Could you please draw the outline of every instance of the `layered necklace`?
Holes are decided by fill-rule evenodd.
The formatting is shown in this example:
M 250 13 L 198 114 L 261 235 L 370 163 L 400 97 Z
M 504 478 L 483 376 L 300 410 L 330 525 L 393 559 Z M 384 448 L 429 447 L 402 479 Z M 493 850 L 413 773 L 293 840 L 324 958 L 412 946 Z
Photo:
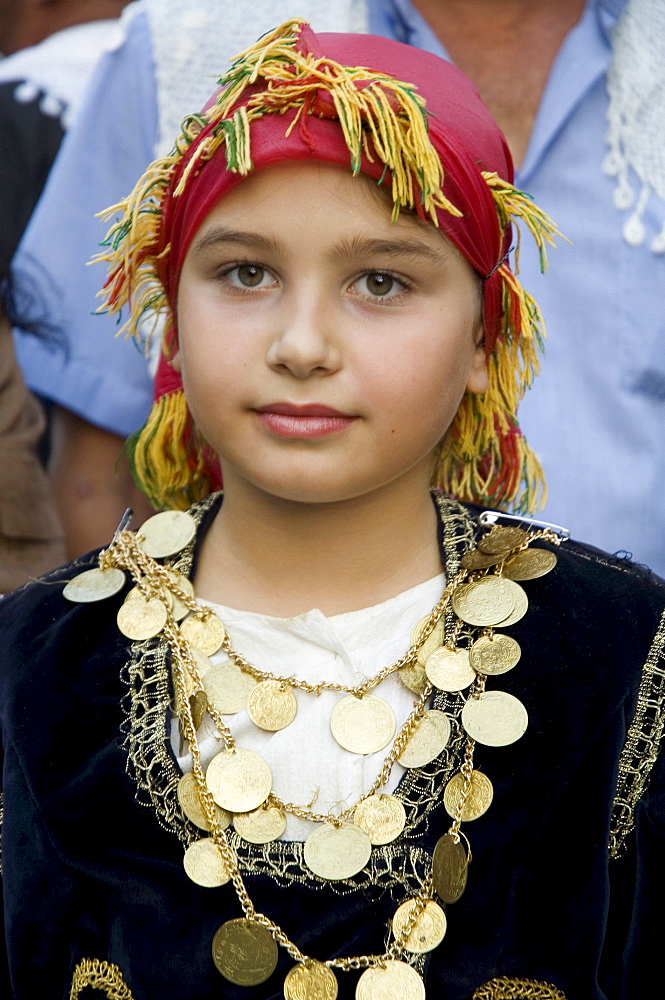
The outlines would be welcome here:
M 338 992 L 336 971 L 363 970 L 356 987 L 356 1000 L 380 1000 L 385 997 L 424 1000 L 426 989 L 413 961 L 441 944 L 448 921 L 443 906 L 457 902 L 464 892 L 472 852 L 462 824 L 481 817 L 491 805 L 494 790 L 488 776 L 473 767 L 476 743 L 496 747 L 513 744 L 528 728 L 528 711 L 518 698 L 487 683 L 516 667 L 522 654 L 518 643 L 502 631 L 525 616 L 529 600 L 520 582 L 547 574 L 558 561 L 551 550 L 529 547 L 540 538 L 558 544 L 562 537 L 550 526 L 528 528 L 493 524 L 462 557 L 460 571 L 448 581 L 438 604 L 414 627 L 409 648 L 396 662 L 352 687 L 323 679 L 315 683 L 269 671 L 247 661 L 233 646 L 223 622 L 211 608 L 197 603 L 190 580 L 162 563 L 192 543 L 198 526 L 190 514 L 171 510 L 154 515 L 136 532 L 120 529 L 95 568 L 78 575 L 65 586 L 64 597 L 75 602 L 97 601 L 122 590 L 128 570 L 135 584 L 117 613 L 119 631 L 135 643 L 160 637 L 170 648 L 175 714 L 191 754 L 192 770 L 181 777 L 177 793 L 183 813 L 206 835 L 190 843 L 184 854 L 185 873 L 200 886 L 233 885 L 244 916 L 224 922 L 211 942 L 213 960 L 220 974 L 236 985 L 251 987 L 265 982 L 275 970 L 280 946 L 294 959 L 284 983 L 285 1000 L 334 1000 Z M 256 911 L 226 831 L 232 822 L 237 835 L 250 844 L 267 844 L 283 835 L 288 813 L 315 824 L 303 847 L 304 865 L 319 879 L 332 883 L 352 878 L 368 865 L 374 847 L 394 842 L 405 830 L 406 814 L 400 797 L 382 792 L 396 761 L 407 769 L 425 767 L 441 754 L 460 724 L 465 742 L 459 766 L 444 788 L 444 805 L 452 823 L 436 844 L 430 869 L 419 892 L 401 903 L 392 919 L 392 939 L 384 953 L 318 960 L 305 954 L 268 915 Z M 285 801 L 274 786 L 269 764 L 258 753 L 238 745 L 224 717 L 244 709 L 257 728 L 273 732 L 288 728 L 298 711 L 298 692 L 318 695 L 325 690 L 340 694 L 329 720 L 334 740 L 351 754 L 368 755 L 388 749 L 377 777 L 358 799 L 341 813 L 315 812 L 310 805 Z M 374 691 L 393 674 L 416 696 L 412 710 L 398 728 L 392 707 Z M 197 733 L 206 714 L 213 720 L 223 745 L 204 770 Z M 429 705 L 433 692 L 466 695 L 459 719 Z M 209 657 L 221 652 L 227 658 L 213 666 Z M 445 500 L 433 494 L 443 520 Z

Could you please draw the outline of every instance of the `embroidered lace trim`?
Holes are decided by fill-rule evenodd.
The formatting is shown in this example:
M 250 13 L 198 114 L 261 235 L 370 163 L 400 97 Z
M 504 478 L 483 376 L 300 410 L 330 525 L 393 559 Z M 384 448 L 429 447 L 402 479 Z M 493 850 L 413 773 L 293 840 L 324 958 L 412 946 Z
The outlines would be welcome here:
M 116 965 L 96 959 L 83 959 L 77 966 L 74 972 L 70 991 L 69 1000 L 77 1000 L 80 992 L 87 986 L 104 992 L 108 1000 L 133 1000 L 133 994 L 126 984 L 124 979 L 119 969 Z
M 665 612 L 657 631 L 642 673 L 635 714 L 627 735 L 620 759 L 617 789 L 613 805 L 610 835 L 610 857 L 615 858 L 621 854 L 626 838 L 635 826 L 635 807 L 644 792 L 653 767 L 657 760 L 660 744 L 665 728 Z
M 274 841 L 263 846 L 246 843 L 231 829 L 228 834 L 243 873 L 269 875 L 278 885 L 306 884 L 312 888 L 330 887 L 341 895 L 375 886 L 381 891 L 397 888 L 412 894 L 422 888 L 431 867 L 431 856 L 409 841 L 426 832 L 429 814 L 441 801 L 444 786 L 459 766 L 465 737 L 459 722 L 454 722 L 452 738 L 442 754 L 426 767 L 408 770 L 394 793 L 402 800 L 407 814 L 405 831 L 397 842 L 373 849 L 369 866 L 352 879 L 330 883 L 309 872 L 303 862 L 301 842 Z M 184 816 L 177 798 L 177 789 L 180 773 L 169 750 L 167 727 L 171 710 L 171 685 L 167 644 L 158 638 L 132 644 L 131 658 L 121 675 L 129 690 L 123 702 L 125 745 L 128 757 L 127 772 L 137 787 L 137 801 L 153 809 L 161 825 L 178 836 L 185 846 L 201 837 L 201 831 Z M 473 522 L 465 509 L 455 502 L 441 497 L 446 573 L 450 576 L 457 572 L 461 555 L 468 548 L 474 533 Z M 464 703 L 463 695 L 439 692 L 433 704 L 457 720 Z M 191 573 L 194 547 L 193 543 L 179 554 L 172 567 L 187 576 Z M 211 495 L 190 511 L 198 523 L 216 499 Z
M 472 1000 L 566 1000 L 565 994 L 552 984 L 542 982 L 529 979 L 518 978 L 500 977 L 491 980 L 481 986 L 474 992 Z

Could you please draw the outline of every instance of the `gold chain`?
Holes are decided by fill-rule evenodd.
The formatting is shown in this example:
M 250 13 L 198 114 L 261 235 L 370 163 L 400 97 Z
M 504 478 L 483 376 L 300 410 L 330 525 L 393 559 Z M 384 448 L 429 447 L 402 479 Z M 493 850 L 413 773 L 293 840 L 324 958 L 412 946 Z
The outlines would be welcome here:
M 174 663 L 184 664 L 198 689 L 203 691 L 203 685 L 187 642 L 183 637 L 171 612 L 169 602 L 163 600 L 165 587 L 199 619 L 204 620 L 215 613 L 208 607 L 202 607 L 175 582 L 168 571 L 140 548 L 139 536 L 133 532 L 121 532 L 112 545 L 100 555 L 100 568 L 121 567 L 131 572 L 138 588 L 147 597 L 158 597 L 167 608 L 167 623 L 162 631 L 170 644 Z M 457 586 L 470 576 L 464 569 L 449 584 L 423 627 L 417 644 L 412 644 L 406 654 L 371 678 L 353 688 L 324 681 L 314 685 L 292 678 L 282 677 L 256 668 L 234 651 L 226 634 L 222 646 L 242 670 L 262 679 L 271 679 L 318 695 L 323 690 L 345 692 L 361 698 L 387 677 L 412 660 L 431 633 L 448 605 Z M 433 686 L 427 682 L 411 712 L 395 738 L 379 773 L 370 788 L 341 814 L 315 813 L 306 806 L 286 802 L 272 791 L 270 801 L 295 817 L 317 823 L 329 823 L 338 828 L 351 818 L 359 804 L 376 793 L 386 782 L 396 761 L 402 753 L 425 711 L 425 707 Z M 212 702 L 206 707 L 230 751 L 236 748 L 235 740 L 222 715 Z M 185 677 L 181 691 L 176 686 L 176 703 L 181 706 L 188 704 Z M 193 741 L 183 728 L 183 734 L 191 746 Z
M 315 685 L 291 675 L 279 675 L 259 668 L 252 664 L 234 649 L 227 634 L 222 641 L 222 647 L 235 664 L 258 681 L 271 680 L 318 696 L 323 691 L 345 692 L 360 698 L 369 693 L 390 675 L 412 662 L 421 647 L 433 631 L 450 602 L 453 592 L 470 574 L 464 569 L 446 587 L 440 600 L 434 607 L 421 631 L 417 642 L 410 645 L 405 654 L 392 664 L 380 670 L 377 674 L 354 687 L 323 680 Z
M 447 585 L 439 602 L 434 606 L 421 630 L 418 638 L 398 660 L 358 685 L 349 686 L 323 680 L 313 684 L 291 675 L 281 675 L 256 667 L 234 649 L 227 633 L 223 638 L 221 647 L 238 667 L 258 681 L 271 680 L 318 696 L 323 691 L 345 692 L 359 698 L 369 693 L 389 676 L 413 661 L 422 645 L 431 634 L 448 606 L 456 588 L 471 576 L 470 570 L 462 570 Z M 112 545 L 100 555 L 100 569 L 118 567 L 127 569 L 133 573 L 134 564 L 141 574 L 136 580 L 137 585 L 145 596 L 162 598 L 165 587 L 200 620 L 204 620 L 215 614 L 210 607 L 202 606 L 176 583 L 166 569 L 149 556 L 140 547 L 137 532 L 121 532 Z
M 424 714 L 426 702 L 432 690 L 432 686 L 428 682 L 406 721 L 394 739 L 392 749 L 386 757 L 381 770 L 367 792 L 360 797 L 354 804 L 338 815 L 314 813 L 306 807 L 298 806 L 291 803 L 286 803 L 273 793 L 273 800 L 286 811 L 302 819 L 310 820 L 316 823 L 327 822 L 336 827 L 340 827 L 352 816 L 359 804 L 376 793 L 387 781 L 395 761 L 399 758 L 418 723 Z
M 165 601 L 167 617 L 162 632 L 172 651 L 174 685 L 183 734 L 190 747 L 193 771 L 213 842 L 218 849 L 235 890 L 245 918 L 262 925 L 296 962 L 304 962 L 307 957 L 275 922 L 256 910 L 247 890 L 234 852 L 218 820 L 215 801 L 205 779 L 190 700 L 187 694 L 186 671 L 202 691 L 202 684 L 188 643 L 180 631 L 169 601 Z M 351 687 L 324 681 L 313 685 L 292 676 L 281 676 L 256 668 L 234 650 L 226 634 L 221 646 L 236 665 L 259 681 L 268 679 L 318 695 L 324 690 L 343 692 L 359 697 L 368 693 L 390 675 L 413 660 L 450 603 L 454 592 L 462 583 L 479 575 L 469 570 L 461 570 L 446 587 L 440 600 L 432 610 L 418 638 L 401 658 L 361 684 Z M 129 570 L 142 594 L 163 599 L 164 591 L 169 591 L 201 621 L 215 613 L 210 608 L 201 606 L 180 587 L 167 570 L 144 552 L 135 533 L 126 531 L 118 534 L 111 546 L 99 556 L 100 569 L 115 567 Z M 272 792 L 270 798 L 285 810 L 301 818 L 339 826 L 351 816 L 360 802 L 372 795 L 385 783 L 395 762 L 401 754 L 424 712 L 433 686 L 428 682 L 404 724 L 394 739 L 393 746 L 370 790 L 338 817 L 314 813 L 305 807 L 283 802 Z M 403 954 L 406 943 L 427 905 L 435 896 L 431 873 L 414 900 L 414 905 L 402 928 L 383 955 L 348 956 L 326 960 L 325 965 L 343 970 L 353 970 L 381 966 Z M 475 740 L 467 736 L 461 770 L 463 781 L 449 832 L 459 844 L 464 805 L 471 791 Z M 235 749 L 235 742 L 219 711 L 209 704 L 208 710 L 229 749 Z M 526 533 L 524 544 L 510 552 L 521 551 L 539 537 L 559 544 L 560 538 L 547 529 Z M 479 673 L 469 697 L 478 699 L 485 690 L 486 677 Z M 448 642 L 456 643 L 463 626 L 457 618 Z M 498 568 L 500 574 L 503 563 L 501 559 Z

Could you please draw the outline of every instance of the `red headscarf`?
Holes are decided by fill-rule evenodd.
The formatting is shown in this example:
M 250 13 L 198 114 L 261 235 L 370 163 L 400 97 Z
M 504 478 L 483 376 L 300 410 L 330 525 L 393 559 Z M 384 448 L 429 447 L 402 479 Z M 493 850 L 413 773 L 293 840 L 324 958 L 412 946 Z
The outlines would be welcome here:
M 132 312 L 126 328 L 137 334 L 144 313 L 165 312 L 167 352 L 174 335 L 179 274 L 192 239 L 213 206 L 248 174 L 285 161 L 322 160 L 366 174 L 392 192 L 395 211 L 408 209 L 439 226 L 483 279 L 483 313 L 490 388 L 487 393 L 465 397 L 445 440 L 434 482 L 464 498 L 533 508 L 543 487 L 539 467 L 519 431 L 515 415 L 518 401 L 537 367 L 535 344 L 540 341 L 542 321 L 536 305 L 512 274 L 507 258 L 514 217 L 521 217 L 536 239 L 542 254 L 555 229 L 546 216 L 513 186 L 513 165 L 505 140 L 471 82 L 451 64 L 434 55 L 385 38 L 353 34 L 318 34 L 296 19 L 275 30 L 238 58 L 201 114 L 187 118 L 173 154 L 151 166 L 124 204 L 125 214 L 109 233 L 111 272 L 106 287 L 110 313 L 129 303 Z M 156 378 L 153 414 L 129 447 L 137 479 L 157 506 L 182 506 L 220 484 L 217 460 L 199 439 L 185 405 L 181 382 L 163 354 Z
M 510 247 L 510 226 L 500 227 L 493 197 L 481 171 L 492 172 L 512 184 L 513 164 L 505 139 L 468 78 L 451 64 L 430 53 L 381 37 L 353 34 L 315 34 L 307 24 L 300 30 L 296 48 L 303 54 L 351 66 L 375 67 L 399 80 L 407 80 L 426 98 L 430 140 L 444 167 L 443 193 L 462 214 L 457 218 L 444 209 L 437 210 L 438 224 L 481 276 L 489 275 Z M 202 163 L 178 196 L 173 195 L 189 163 L 218 123 L 212 122 L 200 133 L 183 158 L 162 201 L 161 250 L 170 249 L 157 266 L 174 315 L 179 277 L 188 247 L 204 219 L 221 197 L 244 179 L 242 175 L 227 168 L 225 157 L 219 154 Z M 285 161 L 321 160 L 349 168 L 350 156 L 329 92 L 321 87 L 289 134 L 288 130 L 299 110 L 294 107 L 283 114 L 267 114 L 251 123 L 251 155 L 254 172 Z M 484 316 L 487 353 L 493 350 L 501 325 L 501 280 L 496 270 L 484 283 Z M 384 165 L 378 158 L 372 162 L 363 154 L 360 172 L 389 184 Z M 265 85 L 262 80 L 246 88 L 236 106 L 244 104 Z M 205 107 L 214 106 L 218 90 Z M 359 90 L 372 78 L 356 83 Z

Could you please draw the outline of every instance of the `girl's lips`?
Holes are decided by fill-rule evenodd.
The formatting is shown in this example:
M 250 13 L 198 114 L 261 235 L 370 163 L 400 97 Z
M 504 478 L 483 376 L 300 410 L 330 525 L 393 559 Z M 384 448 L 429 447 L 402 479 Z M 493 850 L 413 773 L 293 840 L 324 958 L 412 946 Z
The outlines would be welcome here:
M 329 407 L 317 404 L 300 405 L 283 403 L 275 403 L 256 409 L 257 415 L 265 427 L 272 433 L 280 437 L 295 438 L 313 438 L 325 436 L 342 430 L 349 426 L 356 418 Z

